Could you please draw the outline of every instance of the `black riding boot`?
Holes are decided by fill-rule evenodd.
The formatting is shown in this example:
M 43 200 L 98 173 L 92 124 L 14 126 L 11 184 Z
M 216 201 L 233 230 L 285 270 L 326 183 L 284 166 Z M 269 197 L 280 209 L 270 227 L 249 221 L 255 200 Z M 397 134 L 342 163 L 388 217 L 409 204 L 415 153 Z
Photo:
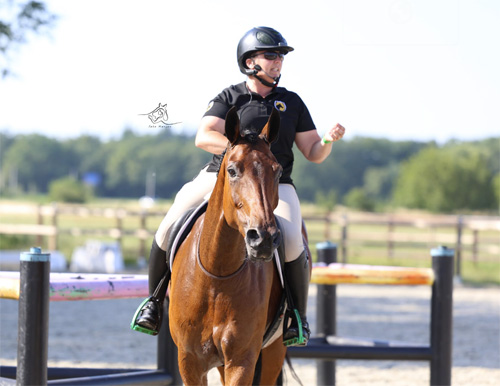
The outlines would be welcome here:
M 136 313 L 132 322 L 132 329 L 152 335 L 157 335 L 160 329 L 162 320 L 163 310 L 162 306 L 165 298 L 171 274 L 168 266 L 166 252 L 157 245 L 156 240 L 153 240 L 149 261 L 149 267 L 148 280 L 150 297 L 143 301 Z
M 283 341 L 286 346 L 306 346 L 310 336 L 310 331 L 306 315 L 307 304 L 309 284 L 309 265 L 305 250 L 297 259 L 284 265 L 284 271 L 289 289 L 290 294 L 292 298 L 295 309 L 298 313 L 297 317 L 300 317 L 300 327 L 296 316 L 292 318 L 292 322 L 289 328 L 284 332 Z

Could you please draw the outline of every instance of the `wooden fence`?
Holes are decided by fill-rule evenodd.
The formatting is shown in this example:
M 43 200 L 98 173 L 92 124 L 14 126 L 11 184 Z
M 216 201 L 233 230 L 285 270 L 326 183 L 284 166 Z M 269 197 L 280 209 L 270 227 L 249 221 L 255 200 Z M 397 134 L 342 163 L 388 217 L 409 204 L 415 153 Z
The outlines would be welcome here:
M 331 240 L 338 243 L 341 261 L 347 264 L 350 249 L 363 243 L 376 243 L 384 245 L 386 253 L 389 258 L 393 257 L 397 249 L 405 245 L 423 244 L 426 248 L 437 245 L 445 245 L 455 248 L 457 261 L 456 268 L 457 275 L 461 275 L 461 260 L 465 249 L 469 250 L 473 261 L 477 261 L 480 253 L 500 257 L 500 216 L 434 215 L 358 213 L 340 214 L 335 212 L 325 215 L 304 215 L 308 227 L 320 228 L 324 239 L 315 241 Z M 93 208 L 69 205 L 18 205 L 0 204 L 0 234 L 21 235 L 35 235 L 39 245 L 43 245 L 43 238 L 47 237 L 47 250 L 58 250 L 58 237 L 63 235 L 104 238 L 112 238 L 120 244 L 125 236 L 139 239 L 138 257 L 145 257 L 149 245 L 145 244 L 154 234 L 166 211 L 134 210 L 115 208 Z M 60 221 L 65 215 L 83 219 L 88 218 L 107 219 L 107 223 L 112 225 L 104 227 L 61 226 Z M 11 218 L 18 216 L 30 224 L 6 223 L 1 219 L 5 216 Z M 124 222 L 133 218 L 137 223 L 136 227 L 124 226 Z M 379 231 L 372 232 L 375 225 Z M 150 220 L 156 218 L 155 224 Z
M 120 243 L 125 236 L 134 237 L 140 240 L 139 256 L 145 256 L 145 241 L 154 235 L 156 229 L 150 229 L 146 226 L 148 217 L 163 217 L 165 212 L 142 210 L 128 210 L 120 208 L 91 208 L 82 206 L 58 205 L 37 206 L 33 205 L 8 205 L 0 204 L 0 234 L 21 235 L 33 235 L 37 237 L 37 243 L 41 245 L 43 237 L 48 237 L 47 250 L 58 250 L 58 237 L 62 235 L 97 237 L 109 237 Z M 105 218 L 114 220 L 114 226 L 106 228 L 70 227 L 63 227 L 59 225 L 60 216 L 70 216 L 82 218 Z M 8 224 L 1 222 L 2 215 L 21 215 L 35 218 L 36 224 Z M 127 229 L 123 224 L 125 218 L 139 218 L 139 226 L 135 229 Z
M 405 244 L 422 244 L 428 247 L 438 245 L 445 245 L 453 247 L 456 252 L 456 272 L 459 277 L 464 250 L 469 250 L 473 261 L 477 262 L 480 254 L 485 255 L 493 255 L 498 259 L 500 255 L 500 216 L 448 215 L 410 214 L 392 214 L 362 213 L 342 214 L 332 213 L 325 216 L 309 216 L 304 218 L 306 222 L 319 221 L 324 223 L 324 240 L 338 240 L 342 264 L 348 262 L 349 247 L 361 243 L 385 243 L 387 257 L 393 257 L 397 248 Z M 380 232 L 364 231 L 357 229 L 354 233 L 348 230 L 355 226 L 377 226 L 385 231 Z M 486 236 L 480 238 L 480 233 Z M 416 233 L 415 230 L 422 230 Z M 333 233 L 337 229 L 337 234 Z

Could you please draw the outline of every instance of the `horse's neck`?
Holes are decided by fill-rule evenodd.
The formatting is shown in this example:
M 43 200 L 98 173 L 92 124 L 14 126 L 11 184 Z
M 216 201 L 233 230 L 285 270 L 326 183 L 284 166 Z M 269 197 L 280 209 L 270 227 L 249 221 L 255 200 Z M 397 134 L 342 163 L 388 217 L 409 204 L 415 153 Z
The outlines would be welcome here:
M 200 258 L 205 268 L 214 274 L 224 276 L 232 273 L 240 267 L 245 257 L 245 242 L 238 230 L 229 226 L 224 217 L 223 205 L 224 181 L 223 168 L 221 167 L 217 182 L 210 198 L 202 229 L 200 240 Z

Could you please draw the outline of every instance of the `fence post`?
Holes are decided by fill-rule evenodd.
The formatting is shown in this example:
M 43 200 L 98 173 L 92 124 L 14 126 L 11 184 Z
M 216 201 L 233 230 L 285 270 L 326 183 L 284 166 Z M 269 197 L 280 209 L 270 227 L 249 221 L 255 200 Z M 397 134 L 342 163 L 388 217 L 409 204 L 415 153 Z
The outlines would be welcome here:
M 324 238 L 325 240 L 329 240 L 331 237 L 331 230 L 330 232 L 331 224 L 331 218 L 332 212 L 329 210 L 328 209 L 325 218 L 325 223 Z
M 140 227 L 141 235 L 139 239 L 139 253 L 138 255 L 140 260 L 142 260 L 146 258 L 146 241 L 145 236 L 147 233 L 146 221 L 147 217 L 147 209 L 141 209 L 140 214 Z
M 347 215 L 343 215 L 341 221 L 341 239 L 342 259 L 342 263 L 345 264 L 347 263 L 347 245 L 348 229 L 347 231 L 348 223 L 348 219 Z
M 52 226 L 54 227 L 55 233 L 49 237 L 48 247 L 49 249 L 54 251 L 58 249 L 58 235 L 59 231 L 58 226 L 58 206 L 55 202 L 52 206 Z
M 125 217 L 124 210 L 118 208 L 115 212 L 116 228 L 117 232 L 115 238 L 117 242 L 120 247 L 120 249 L 123 249 L 123 218 Z
M 388 258 L 391 259 L 394 257 L 394 245 L 393 238 L 394 226 L 394 222 L 392 216 L 390 216 L 388 220 L 388 235 L 387 242 L 388 254 Z
M 475 265 L 477 265 L 478 259 L 478 254 L 479 234 L 479 230 L 477 229 L 473 229 L 473 242 L 472 249 L 473 261 Z
M 456 270 L 455 274 L 460 281 L 461 278 L 461 269 L 462 247 L 462 243 L 463 221 L 463 217 L 464 216 L 460 215 L 457 218 L 457 231 L 456 252 Z
M 20 286 L 18 332 L 17 373 L 17 386 L 32 385 L 47 385 L 48 334 L 50 272 L 50 254 L 41 252 L 41 248 L 35 247 L 28 252 L 20 253 Z
M 43 225 L 44 222 L 43 217 L 42 210 L 42 206 L 43 205 L 39 204 L 37 206 L 37 224 L 39 225 Z M 37 245 L 42 245 L 43 239 L 42 235 L 38 234 L 36 236 L 36 241 Z
M 336 335 L 336 285 L 317 285 L 316 315 L 317 325 L 317 333 L 318 337 L 325 338 L 330 335 Z M 317 360 L 317 385 L 335 385 L 335 377 L 336 365 L 334 360 Z M 327 241 L 316 245 L 317 249 L 317 261 L 328 264 L 337 262 L 337 245 Z
M 454 250 L 442 246 L 431 250 L 432 263 L 435 274 L 435 279 L 432 289 L 431 312 L 431 345 L 432 355 L 430 368 L 431 374 L 430 385 L 451 385 L 451 379 L 452 355 L 453 303 L 452 299 L 453 293 L 453 275 L 454 271 L 453 264 Z

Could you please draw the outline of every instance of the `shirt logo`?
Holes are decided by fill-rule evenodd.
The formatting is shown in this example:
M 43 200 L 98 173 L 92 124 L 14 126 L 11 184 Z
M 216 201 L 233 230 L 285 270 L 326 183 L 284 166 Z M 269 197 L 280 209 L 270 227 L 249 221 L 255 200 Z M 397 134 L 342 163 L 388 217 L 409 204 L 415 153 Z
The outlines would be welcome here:
M 211 101 L 208 105 L 206 109 L 206 112 L 210 110 L 213 106 L 214 105 L 214 101 Z
M 282 112 L 286 111 L 286 107 L 287 108 L 285 103 L 281 101 L 276 101 L 274 102 L 274 106 L 278 111 Z

